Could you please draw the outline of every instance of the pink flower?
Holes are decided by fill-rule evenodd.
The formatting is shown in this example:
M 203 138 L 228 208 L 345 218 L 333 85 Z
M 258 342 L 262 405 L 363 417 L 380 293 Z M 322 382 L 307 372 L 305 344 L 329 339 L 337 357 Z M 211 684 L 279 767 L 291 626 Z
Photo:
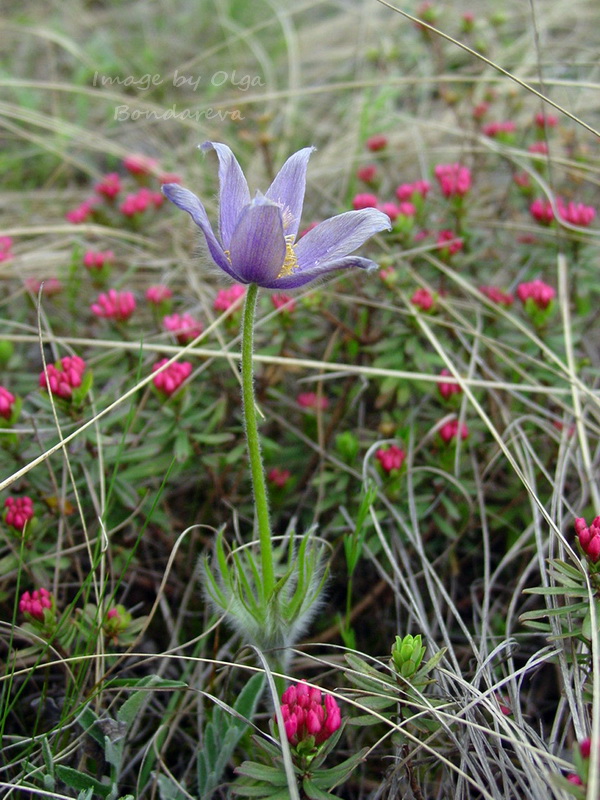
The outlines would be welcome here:
M 169 397 L 173 395 L 190 375 L 192 371 L 192 364 L 189 362 L 175 362 L 153 377 L 153 382 L 158 391 Z M 154 373 L 169 361 L 165 357 L 155 364 L 152 369 Z
M 441 230 L 437 236 L 437 244 L 442 256 L 449 257 L 462 250 L 464 244 L 462 239 L 457 234 L 450 230 Z
M 378 201 L 376 195 L 369 193 L 359 193 L 353 198 L 352 205 L 355 210 L 361 210 L 367 208 L 378 208 Z
M 438 432 L 443 441 L 447 444 L 459 436 L 464 440 L 468 437 L 469 433 L 466 424 L 459 424 L 458 419 L 453 419 L 441 426 Z
M 360 167 L 357 171 L 357 175 L 358 179 L 366 183 L 372 183 L 376 179 L 377 175 L 377 165 L 371 164 Z
M 217 294 L 213 304 L 213 309 L 216 311 L 227 311 L 238 299 L 244 295 L 246 290 L 244 286 L 240 284 L 236 284 L 226 289 L 221 289 Z
M 0 236 L 0 262 L 4 262 L 14 257 L 11 251 L 13 243 L 12 238 L 7 236 Z
M 146 187 L 141 187 L 136 193 L 128 194 L 119 207 L 119 209 L 124 216 L 131 217 L 144 212 L 151 206 L 158 208 L 164 201 L 163 195 L 159 192 L 154 192 Z
M 393 221 L 398 217 L 400 213 L 400 209 L 395 203 L 389 202 L 385 202 L 378 205 L 377 208 L 384 213 Z M 411 205 L 409 204 L 403 204 L 406 205 Z
M 521 188 L 526 189 L 531 188 L 531 182 L 530 175 L 526 172 L 522 171 L 514 174 L 513 179 L 514 183 Z
M 475 105 L 472 111 L 472 116 L 474 120 L 480 120 L 486 115 L 489 110 L 490 105 L 489 102 L 482 102 L 476 105 Z
M 423 180 L 418 180 L 412 183 L 405 183 L 398 186 L 395 191 L 397 199 L 402 202 L 412 200 L 417 196 L 425 198 L 431 189 L 431 185 L 429 181 Z
M 24 283 L 28 291 L 37 296 L 41 287 L 43 296 L 48 297 L 54 296 L 62 291 L 63 287 L 61 282 L 56 278 L 52 277 L 44 279 L 39 279 L 31 277 L 25 279 Z
M 587 737 L 579 743 L 579 748 L 582 758 L 587 759 L 590 757 L 591 751 L 591 738 Z
M 512 305 L 514 301 L 513 295 L 504 292 L 498 288 L 493 286 L 479 286 L 479 291 L 487 297 L 491 301 L 499 305 L 503 305 L 508 307 Z
M 174 183 L 181 184 L 183 179 L 179 174 L 173 173 L 162 173 L 158 179 L 160 184 Z
M 438 388 L 439 392 L 444 399 L 447 400 L 453 395 L 462 393 L 462 389 L 458 383 L 438 382 Z M 440 374 L 443 376 L 450 376 L 451 372 L 446 368 L 442 369 Z
M 89 270 L 101 271 L 103 267 L 111 265 L 114 261 L 114 253 L 112 250 L 102 251 L 98 251 L 88 250 L 84 255 L 83 262 L 85 267 Z
M 535 155 L 547 155 L 549 151 L 547 143 L 543 141 L 537 141 L 528 146 L 528 152 L 529 152 Z
M 517 290 L 517 296 L 524 305 L 528 299 L 534 300 L 532 301 L 539 309 L 543 310 L 547 308 L 555 296 L 556 292 L 552 287 L 540 280 L 538 279 L 531 282 L 525 282 L 518 285 Z
M 388 140 L 386 136 L 382 134 L 377 134 L 379 135 L 374 135 L 368 138 L 366 142 L 366 148 L 372 152 L 380 151 L 386 148 L 388 143 Z
M 143 154 L 133 153 L 124 158 L 123 165 L 132 175 L 148 175 L 158 169 L 159 165 L 158 161 Z
M 580 777 L 574 773 L 571 773 L 567 775 L 567 781 L 574 785 L 580 786 L 584 786 L 584 784 Z
M 534 120 L 535 125 L 542 130 L 546 128 L 552 128 L 558 126 L 558 117 L 540 112 L 535 115 Z
M 471 172 L 469 168 L 459 163 L 436 165 L 434 173 L 442 192 L 446 197 L 463 196 L 470 190 L 472 182 Z
M 18 531 L 23 532 L 27 523 L 34 518 L 34 512 L 33 502 L 29 496 L 16 497 L 8 496 L 5 501 L 4 506 L 6 510 L 4 518 L 6 523 Z
M 276 294 L 271 294 L 271 300 L 275 309 L 284 309 L 286 313 L 290 314 L 294 312 L 296 308 L 295 300 L 291 296 L 284 293 L 280 293 Z
M 66 219 L 74 224 L 80 224 L 88 220 L 94 212 L 94 208 L 95 200 L 88 200 L 83 202 L 78 206 L 65 214 Z
M 383 470 L 389 474 L 392 470 L 399 470 L 403 464 L 406 456 L 405 451 L 396 445 L 392 445 L 385 449 L 381 448 L 376 451 L 376 457 L 379 461 Z
M 98 297 L 95 303 L 91 305 L 91 310 L 97 317 L 102 318 L 111 319 L 118 322 L 123 322 L 128 320 L 134 312 L 136 308 L 136 301 L 134 295 L 128 291 L 118 291 L 114 289 L 110 289 L 107 293 L 101 293 Z
M 203 332 L 203 324 L 187 313 L 182 314 L 174 313 L 163 318 L 163 325 L 164 329 L 174 334 L 179 344 L 186 344 L 197 338 Z
M 39 386 L 49 391 L 53 394 L 63 399 L 70 399 L 74 389 L 81 386 L 84 372 L 86 368 L 86 364 L 84 360 L 77 356 L 67 357 L 63 358 L 55 364 L 47 366 L 46 372 L 41 372 L 39 376 Z
M 554 219 L 554 213 L 551 202 L 542 198 L 538 198 L 532 202 L 529 208 L 530 213 L 537 222 L 544 225 L 550 225 Z
M 325 410 L 329 404 L 328 398 L 324 396 L 320 396 L 314 392 L 306 392 L 297 396 L 297 402 L 302 408 L 314 410 Z
M 287 469 L 283 469 L 278 467 L 273 467 L 267 474 L 267 478 L 272 484 L 278 488 L 284 488 L 288 481 L 291 476 L 291 471 Z
M 40 588 L 39 590 L 35 590 L 31 593 L 27 591 L 22 594 L 19 604 L 19 611 L 26 616 L 38 621 L 44 622 L 44 609 L 52 610 L 54 607 L 54 599 L 52 594 L 45 588 Z
M 413 295 L 410 302 L 424 312 L 430 311 L 434 307 L 435 301 L 433 295 L 426 289 L 422 288 L 418 288 Z
M 483 134 L 493 138 L 504 135 L 505 136 L 514 133 L 516 129 L 515 123 L 511 121 L 495 121 L 483 125 L 482 130 Z
M 585 205 L 581 203 L 569 202 L 566 206 L 561 200 L 558 204 L 559 217 L 564 220 L 574 225 L 585 227 L 590 225 L 596 215 L 596 211 L 593 207 Z
M 94 189 L 96 193 L 101 195 L 110 200 L 113 200 L 122 189 L 121 179 L 119 173 L 108 173 L 102 178 L 101 182 L 97 183 Z
M 152 285 L 146 291 L 145 296 L 147 301 L 153 305 L 158 306 L 172 298 L 173 294 L 172 290 L 166 286 L 162 285 Z
M 574 525 L 577 536 L 582 549 L 592 563 L 596 563 L 600 558 L 600 516 L 596 516 L 588 528 L 585 519 L 581 518 L 576 519 Z
M 288 740 L 293 747 L 313 736 L 315 746 L 319 745 L 331 737 L 339 728 L 341 724 L 341 712 L 335 699 L 330 695 L 325 695 L 324 700 L 320 690 L 301 682 L 296 686 L 289 687 L 282 695 L 281 711 Z
M 0 385 L 0 417 L 9 420 L 13 413 L 16 397 L 8 390 L 4 387 Z

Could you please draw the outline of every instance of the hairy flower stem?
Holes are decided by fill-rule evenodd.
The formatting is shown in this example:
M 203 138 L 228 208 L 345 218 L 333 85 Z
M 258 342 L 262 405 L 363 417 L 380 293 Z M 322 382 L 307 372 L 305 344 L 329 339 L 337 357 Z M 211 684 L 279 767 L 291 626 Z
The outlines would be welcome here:
M 242 321 L 242 394 L 246 436 L 256 512 L 256 518 L 259 538 L 263 599 L 269 599 L 275 585 L 271 531 L 264 466 L 262 460 L 258 430 L 253 377 L 253 332 L 258 290 L 258 284 L 250 284 L 247 290 Z

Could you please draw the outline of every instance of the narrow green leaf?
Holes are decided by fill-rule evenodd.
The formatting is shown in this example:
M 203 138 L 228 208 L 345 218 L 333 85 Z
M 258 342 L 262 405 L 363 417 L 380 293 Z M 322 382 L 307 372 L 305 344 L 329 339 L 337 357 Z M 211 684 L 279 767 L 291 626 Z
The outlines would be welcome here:
M 59 779 L 72 788 L 81 791 L 89 791 L 90 787 L 97 794 L 104 798 L 108 797 L 111 787 L 102 783 L 89 775 L 82 773 L 75 769 L 64 765 L 56 765 L 55 770 L 56 775 Z

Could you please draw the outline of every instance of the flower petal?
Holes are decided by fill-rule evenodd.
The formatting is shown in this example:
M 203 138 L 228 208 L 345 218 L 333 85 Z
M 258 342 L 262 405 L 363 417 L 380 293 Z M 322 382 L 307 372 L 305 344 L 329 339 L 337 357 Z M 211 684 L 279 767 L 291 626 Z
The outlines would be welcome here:
M 219 203 L 220 225 L 220 236 L 224 248 L 228 249 L 241 212 L 251 201 L 250 194 L 246 180 L 241 168 L 231 149 L 222 143 L 207 141 L 200 146 L 203 151 L 213 149 L 217 154 L 219 162 L 219 170 L 220 198 Z
M 240 276 L 239 281 L 243 283 L 255 283 L 261 286 L 272 286 L 284 264 L 286 253 L 286 242 L 284 236 L 281 207 L 259 195 L 243 211 L 231 240 L 229 252 L 233 269 Z
M 224 252 L 213 231 L 201 201 L 190 191 L 176 183 L 162 185 L 161 189 L 164 195 L 179 208 L 187 212 L 198 227 L 202 230 L 212 257 L 216 264 L 238 282 L 239 278 L 233 270 Z
M 389 216 L 373 208 L 368 208 L 363 210 L 346 212 L 324 221 L 311 230 L 296 243 L 295 249 L 301 271 L 319 265 L 323 261 L 330 261 L 347 255 L 363 244 L 366 240 L 378 232 L 392 228 Z
M 264 288 L 273 289 L 292 289 L 300 287 L 314 280 L 321 278 L 331 272 L 355 268 L 359 268 L 369 270 L 377 268 L 377 264 L 369 259 L 356 256 L 347 256 L 347 257 L 321 263 L 320 265 L 309 269 L 299 270 L 289 275 L 277 279 L 271 284 L 262 284 Z
M 283 212 L 284 235 L 296 235 L 299 227 L 304 199 L 306 184 L 306 175 L 309 157 L 315 148 L 307 147 L 290 156 L 282 167 L 264 196 L 273 202 L 279 204 Z

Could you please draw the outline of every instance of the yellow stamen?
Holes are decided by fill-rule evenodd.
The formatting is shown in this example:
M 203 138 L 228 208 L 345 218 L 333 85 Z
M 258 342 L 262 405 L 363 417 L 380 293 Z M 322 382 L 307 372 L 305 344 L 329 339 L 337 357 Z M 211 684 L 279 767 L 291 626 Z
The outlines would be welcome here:
M 289 235 L 285 237 L 286 245 L 286 253 L 283 265 L 277 277 L 279 278 L 291 275 L 298 267 L 298 261 L 294 247 L 295 235 Z

